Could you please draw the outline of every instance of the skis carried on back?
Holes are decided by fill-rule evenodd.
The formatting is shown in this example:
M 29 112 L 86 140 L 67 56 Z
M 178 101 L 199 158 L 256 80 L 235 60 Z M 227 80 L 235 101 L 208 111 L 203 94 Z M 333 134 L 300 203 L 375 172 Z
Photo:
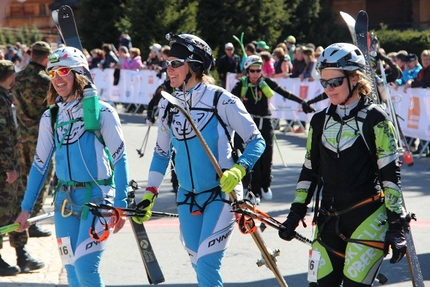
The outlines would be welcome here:
M 52 11 L 52 17 L 59 31 L 61 37 L 65 45 L 77 48 L 78 49 L 83 52 L 83 48 L 80 39 L 75 20 L 72 8 L 67 5 L 63 5 L 57 10 Z M 90 81 L 93 82 L 92 77 L 90 71 L 85 70 L 85 74 Z
M 385 103 L 388 107 L 390 111 L 390 116 L 396 131 L 399 143 L 402 147 L 402 150 L 400 151 L 403 155 L 404 162 L 409 166 L 413 166 L 413 157 L 403 132 L 399 123 L 399 118 L 395 110 L 387 84 L 385 72 L 381 62 L 379 63 L 381 72 L 382 79 L 387 98 L 386 102 L 381 101 L 377 94 L 378 92 L 370 61 L 369 53 L 370 41 L 370 35 L 368 32 L 368 16 L 365 11 L 361 10 L 357 16 L 355 24 L 355 31 L 357 47 L 362 51 L 366 61 L 366 73 L 372 83 L 373 95 L 379 104 Z M 423 275 L 422 274 L 412 235 L 409 226 L 405 229 L 405 236 L 407 244 L 407 251 L 406 255 L 412 282 L 414 287 L 424 287 Z M 409 224 L 411 220 L 416 220 L 415 214 L 411 213 L 407 213 L 406 220 Z M 403 205 L 404 209 L 406 210 L 405 202 L 402 193 Z
M 365 70 L 366 74 L 370 81 L 372 87 L 371 96 L 376 104 L 382 104 L 378 94 L 377 88 L 376 86 L 374 77 L 371 63 L 369 53 L 369 43 L 368 22 L 368 16 L 365 10 L 360 10 L 356 18 L 355 27 L 356 45 L 362 52 L 364 56 L 366 64 Z
M 278 250 L 271 252 L 265 243 L 263 239 L 259 230 L 258 229 L 254 232 L 250 233 L 262 256 L 262 260 L 257 261 L 258 266 L 266 265 L 274 274 L 280 286 L 284 287 L 288 287 L 286 282 L 279 270 L 276 263 L 276 258 L 279 254 Z M 162 96 L 180 112 L 185 118 L 189 123 L 191 127 L 206 153 L 209 158 L 220 179 L 222 177 L 223 173 L 217 161 L 198 128 L 196 126 L 191 116 L 184 108 L 179 100 L 170 94 L 162 90 Z M 230 198 L 233 202 L 237 202 L 237 198 L 235 192 L 229 193 Z M 250 230 L 255 226 L 247 226 Z

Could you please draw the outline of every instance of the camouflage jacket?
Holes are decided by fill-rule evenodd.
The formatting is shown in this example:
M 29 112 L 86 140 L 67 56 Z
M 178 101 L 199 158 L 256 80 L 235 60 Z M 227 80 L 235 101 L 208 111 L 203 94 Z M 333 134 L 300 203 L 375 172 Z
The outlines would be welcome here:
M 11 102 L 8 96 L 8 92 L 9 91 L 0 86 L 0 169 L 4 171 L 9 171 L 16 170 L 18 157 L 16 148 L 17 144 L 17 139 L 16 126 L 13 117 L 11 105 Z
M 15 83 L 13 89 L 13 94 L 17 110 L 18 136 L 20 141 L 28 141 L 37 142 L 37 137 L 40 119 L 44 111 L 48 108 L 47 105 L 46 98 L 50 83 L 50 79 L 45 70 L 45 67 L 35 62 L 30 62 L 27 67 L 16 74 Z

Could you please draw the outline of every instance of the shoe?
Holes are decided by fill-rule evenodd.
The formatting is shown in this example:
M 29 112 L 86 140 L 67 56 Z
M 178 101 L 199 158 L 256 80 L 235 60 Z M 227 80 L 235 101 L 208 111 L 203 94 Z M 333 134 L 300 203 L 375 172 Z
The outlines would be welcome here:
M 273 196 L 272 192 L 270 187 L 266 188 L 261 188 L 261 191 L 263 199 L 268 200 L 272 200 Z
M 245 199 L 249 200 L 253 205 L 259 205 L 261 201 L 260 196 L 258 195 L 253 195 L 255 194 L 251 191 L 248 191 L 245 196 Z
M 19 267 L 17 266 L 12 266 L 5 262 L 1 257 L 1 254 L 0 257 L 0 276 L 12 276 L 17 274 L 21 271 Z
M 34 224 L 30 226 L 28 230 L 29 233 L 29 237 L 46 237 L 51 236 L 52 232 L 46 229 L 43 229 L 40 225 L 36 224 Z
M 31 256 L 24 247 L 16 247 L 17 260 L 17 264 L 21 270 L 22 273 L 27 273 L 31 271 L 40 269 L 44 267 L 45 265 L 43 262 L 36 259 Z

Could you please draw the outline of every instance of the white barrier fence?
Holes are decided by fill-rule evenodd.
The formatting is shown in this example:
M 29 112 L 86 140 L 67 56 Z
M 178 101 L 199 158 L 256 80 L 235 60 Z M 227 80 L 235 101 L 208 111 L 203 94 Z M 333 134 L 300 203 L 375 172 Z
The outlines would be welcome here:
M 156 77 L 156 72 L 148 70 L 133 71 L 129 70 L 120 70 L 120 77 L 118 85 L 114 86 L 114 69 L 109 69 L 101 70 L 97 68 L 91 70 L 95 85 L 97 86 L 100 95 L 103 100 L 108 101 L 126 103 L 147 104 L 152 97 L 156 89 L 164 80 Z M 397 91 L 391 89 L 391 94 L 397 113 L 401 117 L 400 124 L 406 136 L 417 138 L 426 141 L 430 141 L 430 89 L 410 88 L 405 94 L 401 88 Z M 309 122 L 313 114 L 306 114 L 301 111 L 301 105 L 275 94 L 271 101 L 274 109 L 273 114 L 273 118 L 280 118 L 288 120 L 296 120 Z M 306 80 L 302 82 L 297 78 L 275 79 L 284 88 L 303 99 L 309 100 L 322 93 L 323 89 L 318 81 L 309 82 Z M 236 74 L 229 73 L 227 79 L 227 90 L 231 90 L 237 81 Z M 323 100 L 312 106 L 318 110 L 322 109 L 327 106 L 329 100 Z

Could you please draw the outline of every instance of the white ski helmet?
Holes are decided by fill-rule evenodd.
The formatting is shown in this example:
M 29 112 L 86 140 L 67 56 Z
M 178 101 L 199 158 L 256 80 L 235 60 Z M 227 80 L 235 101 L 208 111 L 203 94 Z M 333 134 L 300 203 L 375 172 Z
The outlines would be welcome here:
M 49 70 L 55 67 L 66 67 L 77 68 L 82 67 L 89 71 L 88 62 L 86 58 L 82 52 L 78 49 L 70 46 L 59 48 L 55 50 L 49 55 L 48 59 L 47 70 Z M 83 72 L 78 69 L 75 70 L 82 74 Z
M 319 58 L 317 68 L 321 74 L 322 69 L 335 69 L 351 71 L 359 70 L 364 73 L 366 64 L 364 56 L 360 49 L 356 46 L 352 44 L 348 43 L 336 43 L 327 47 L 323 52 Z
M 247 57 L 245 62 L 244 64 L 244 68 L 247 69 L 252 65 L 257 64 L 262 65 L 263 62 L 261 57 L 257 55 L 252 55 Z

